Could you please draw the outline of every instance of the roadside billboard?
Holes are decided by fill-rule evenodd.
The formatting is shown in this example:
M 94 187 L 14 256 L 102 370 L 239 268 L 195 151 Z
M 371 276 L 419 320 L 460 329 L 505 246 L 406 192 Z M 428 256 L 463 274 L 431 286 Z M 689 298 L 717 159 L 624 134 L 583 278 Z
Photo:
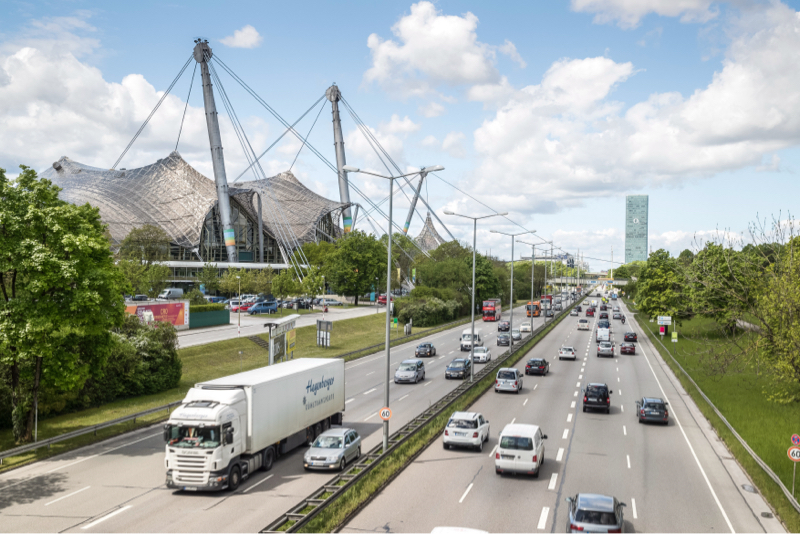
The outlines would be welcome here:
M 189 329 L 189 300 L 182 301 L 178 301 L 159 303 L 153 303 L 130 305 L 126 305 L 126 312 L 137 316 L 144 322 L 157 321 L 170 323 L 178 330 Z

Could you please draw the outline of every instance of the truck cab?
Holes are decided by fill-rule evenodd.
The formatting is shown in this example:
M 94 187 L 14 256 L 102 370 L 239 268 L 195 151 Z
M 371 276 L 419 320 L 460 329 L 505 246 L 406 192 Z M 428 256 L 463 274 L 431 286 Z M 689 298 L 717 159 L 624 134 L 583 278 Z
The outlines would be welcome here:
M 466 329 L 462 331 L 460 343 L 460 351 L 471 351 L 473 342 L 472 337 L 472 329 Z M 480 329 L 474 329 L 475 338 L 474 343 L 476 347 L 484 345 Z

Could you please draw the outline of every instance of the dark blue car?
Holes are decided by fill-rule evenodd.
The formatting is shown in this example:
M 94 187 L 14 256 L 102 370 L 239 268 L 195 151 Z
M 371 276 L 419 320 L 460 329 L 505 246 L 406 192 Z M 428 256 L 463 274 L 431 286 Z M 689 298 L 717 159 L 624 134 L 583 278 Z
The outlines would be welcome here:
M 248 310 L 248 314 L 252 315 L 259 314 L 271 314 L 277 312 L 277 301 L 272 301 L 270 302 L 264 302 L 258 303 L 253 306 Z

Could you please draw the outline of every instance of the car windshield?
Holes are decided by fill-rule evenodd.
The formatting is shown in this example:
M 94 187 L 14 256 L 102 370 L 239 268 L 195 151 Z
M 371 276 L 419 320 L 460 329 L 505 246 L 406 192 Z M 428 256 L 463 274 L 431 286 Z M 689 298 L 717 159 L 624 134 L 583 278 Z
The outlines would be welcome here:
M 464 362 L 460 361 L 453 361 L 455 362 L 451 362 L 450 367 L 453 368 L 460 368 L 464 367 Z
M 588 323 L 588 320 L 582 319 L 584 320 L 579 320 L 580 323 Z
M 425 344 L 418 346 L 419 349 L 425 349 L 429 348 L 429 346 Z
M 612 512 L 605 512 L 586 510 L 578 510 L 576 514 L 576 521 L 586 523 L 604 525 L 616 525 L 616 515 Z
M 171 426 L 171 438 L 168 445 L 183 448 L 217 448 L 220 444 L 220 428 L 217 426 L 204 427 L 184 426 Z
M 470 334 L 463 334 L 462 336 L 462 340 L 467 341 L 471 341 L 472 337 L 472 335 Z
M 475 347 L 474 349 L 474 353 L 483 353 L 488 352 L 488 349 L 484 347 Z
M 533 450 L 533 440 L 528 437 L 502 436 L 499 447 L 504 449 L 527 450 Z
M 401 364 L 398 370 L 401 371 L 412 371 L 416 370 L 416 365 L 414 364 Z
M 455 419 L 451 419 L 448 424 L 449 428 L 474 429 L 478 428 L 477 420 Z
M 342 448 L 343 441 L 342 437 L 338 436 L 324 436 L 324 435 L 317 438 L 317 440 L 313 443 L 313 447 L 317 448 L 334 449 Z
M 514 371 L 506 370 L 501 370 L 503 371 L 499 371 L 497 375 L 497 379 L 512 380 L 516 378 L 516 375 Z

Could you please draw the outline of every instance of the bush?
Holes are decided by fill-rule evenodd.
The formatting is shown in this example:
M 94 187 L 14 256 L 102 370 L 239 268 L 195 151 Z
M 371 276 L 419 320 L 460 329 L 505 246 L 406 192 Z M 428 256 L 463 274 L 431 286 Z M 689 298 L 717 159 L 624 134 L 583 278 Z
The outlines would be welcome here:
M 225 310 L 225 304 L 217 303 L 207 303 L 204 298 L 204 304 L 197 304 L 199 305 L 190 304 L 190 309 L 189 307 L 190 314 L 197 313 L 202 313 L 206 312 L 215 311 Z
M 416 326 L 434 326 L 438 324 L 452 320 L 458 317 L 459 310 L 461 306 L 459 302 L 455 300 L 444 301 L 438 298 L 433 297 L 426 299 L 417 299 L 407 302 L 398 313 L 399 320 L 405 323 L 411 322 Z
M 198 289 L 194 288 L 185 296 L 190 302 L 190 306 L 207 304 L 209 302 L 205 298 L 204 294 Z

